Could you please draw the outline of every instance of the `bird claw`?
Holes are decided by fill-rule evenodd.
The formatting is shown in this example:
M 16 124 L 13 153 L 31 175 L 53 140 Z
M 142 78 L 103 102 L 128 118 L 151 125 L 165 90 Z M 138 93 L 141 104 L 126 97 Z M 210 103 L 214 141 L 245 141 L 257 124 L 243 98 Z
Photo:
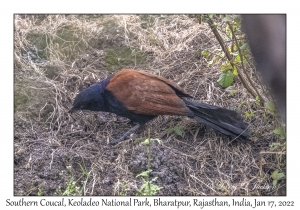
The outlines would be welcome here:
M 120 142 L 125 140 L 126 136 L 122 136 L 121 138 L 113 140 L 114 141 L 109 142 L 109 145 L 115 145 L 119 143 Z
M 128 131 L 122 136 L 118 139 L 114 140 L 113 141 L 108 144 L 110 145 L 115 145 L 122 141 L 126 140 L 127 137 L 131 137 L 129 136 L 140 127 L 140 124 L 136 124 L 135 126 Z

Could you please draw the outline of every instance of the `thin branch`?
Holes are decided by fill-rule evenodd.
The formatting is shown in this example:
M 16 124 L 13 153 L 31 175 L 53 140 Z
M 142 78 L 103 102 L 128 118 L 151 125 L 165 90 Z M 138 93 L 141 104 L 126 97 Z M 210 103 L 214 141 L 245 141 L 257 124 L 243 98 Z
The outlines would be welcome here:
M 253 83 L 251 79 L 247 73 L 246 74 L 246 70 L 244 66 L 244 61 L 243 57 L 244 57 L 240 48 L 238 44 L 238 42 L 233 29 L 232 25 L 229 22 L 228 25 L 230 29 L 234 40 L 239 53 L 241 59 L 241 63 L 243 71 L 252 87 L 256 93 L 259 97 L 262 104 L 266 103 L 265 102 L 264 98 L 261 95 Z
M 260 154 L 275 154 L 282 155 L 286 155 L 286 152 L 273 152 L 265 151 L 261 151 Z
M 222 48 L 222 49 L 224 52 L 232 67 L 233 69 L 235 66 L 233 62 L 233 58 L 229 51 L 228 50 L 226 45 L 223 39 L 220 35 L 218 31 L 214 26 L 215 25 L 211 18 L 208 15 L 208 21 L 207 21 L 215 36 Z M 238 75 L 240 79 L 244 86 L 253 97 L 256 98 L 257 94 L 256 94 L 255 90 L 252 89 L 246 81 L 246 80 L 243 75 L 239 72 L 238 68 L 236 66 L 237 72 L 238 70 Z

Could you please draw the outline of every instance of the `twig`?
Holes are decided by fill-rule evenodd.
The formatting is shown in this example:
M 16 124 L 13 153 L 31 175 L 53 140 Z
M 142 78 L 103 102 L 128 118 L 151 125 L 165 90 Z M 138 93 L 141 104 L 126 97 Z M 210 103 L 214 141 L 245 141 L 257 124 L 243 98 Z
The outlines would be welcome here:
M 215 190 L 208 185 L 206 184 L 202 181 L 193 175 L 190 174 L 190 176 L 194 179 L 195 179 L 203 184 L 210 189 L 216 193 L 217 193 Z
M 232 67 L 233 69 L 235 66 L 233 62 L 233 59 L 226 46 L 223 39 L 220 35 L 216 28 L 214 27 L 214 23 L 210 17 L 208 15 L 208 21 L 207 21 L 215 36 L 222 48 L 222 49 L 224 52 Z M 246 80 L 242 74 L 240 74 L 238 68 L 237 70 L 239 74 L 238 75 L 242 82 L 244 86 L 253 97 L 256 98 L 257 95 L 254 90 L 250 87 L 246 81 Z
M 257 96 L 259 96 L 261 103 L 264 104 L 265 102 L 265 101 L 255 86 L 247 73 L 244 72 L 246 72 L 243 61 L 244 61 L 243 57 L 244 57 L 240 48 L 238 44 L 238 41 L 233 30 L 233 28 L 231 24 L 229 22 L 228 25 L 232 33 L 233 38 L 236 44 L 237 49 L 238 49 L 241 60 L 242 70 L 243 68 L 244 73 L 246 76 L 248 80 L 255 92 L 256 92 Z M 240 72 L 239 75 L 240 77 Z
M 50 171 L 51 169 L 54 157 L 54 154 L 56 150 L 54 150 L 51 154 L 51 158 L 50 167 Z
M 283 155 L 281 154 L 286 155 L 286 152 L 273 152 L 265 151 L 261 151 L 260 154 L 278 154 Z

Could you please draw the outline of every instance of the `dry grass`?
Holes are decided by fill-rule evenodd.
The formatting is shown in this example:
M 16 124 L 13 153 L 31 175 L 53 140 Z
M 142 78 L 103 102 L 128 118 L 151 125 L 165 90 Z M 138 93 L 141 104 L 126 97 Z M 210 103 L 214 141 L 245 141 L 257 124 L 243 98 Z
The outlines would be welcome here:
M 273 115 L 267 113 L 264 107 L 260 107 L 237 79 L 231 89 L 236 91 L 233 96 L 216 84 L 220 73 L 219 67 L 224 60 L 220 60 L 208 68 L 207 62 L 200 54 L 205 49 L 212 53 L 219 53 L 220 47 L 206 23 L 201 24 L 185 15 L 15 15 L 14 55 L 15 77 L 15 114 L 14 121 L 15 133 L 14 146 L 15 164 L 14 169 L 15 195 L 37 195 L 40 190 L 45 195 L 55 195 L 59 186 L 64 190 L 68 181 L 73 177 L 82 191 L 77 193 L 81 195 L 133 195 L 142 183 L 134 176 L 147 169 L 147 155 L 144 147 L 131 141 L 127 141 L 112 147 L 108 146 L 107 142 L 117 137 L 131 127 L 126 120 L 111 114 L 103 113 L 81 112 L 71 116 L 68 111 L 76 94 L 82 89 L 116 71 L 126 68 L 142 69 L 174 80 L 200 101 L 224 107 L 234 108 L 242 112 L 255 112 L 251 119 L 247 118 L 253 136 L 249 143 L 231 142 L 225 137 L 189 119 L 170 116 L 160 116 L 135 134 L 138 138 L 147 138 L 147 128 L 151 128 L 151 137 L 161 137 L 163 145 L 153 144 L 152 175 L 158 177 L 156 184 L 164 187 L 159 193 L 163 195 L 286 195 L 285 179 L 279 181 L 274 189 L 253 189 L 254 185 L 265 186 L 272 186 L 271 173 L 277 169 L 285 174 L 286 164 L 283 143 L 272 131 L 280 125 Z M 259 90 L 268 98 L 267 92 L 263 90 L 254 68 L 249 68 L 249 75 Z M 177 124 L 184 132 L 183 138 L 173 133 L 166 135 L 166 129 Z M 270 145 L 275 142 L 281 145 L 271 151 Z

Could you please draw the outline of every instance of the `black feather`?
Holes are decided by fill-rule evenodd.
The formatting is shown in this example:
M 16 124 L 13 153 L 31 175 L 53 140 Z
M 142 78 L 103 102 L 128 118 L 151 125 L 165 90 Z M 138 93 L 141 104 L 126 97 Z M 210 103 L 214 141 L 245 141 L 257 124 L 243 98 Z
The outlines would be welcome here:
M 194 101 L 184 100 L 186 104 L 194 114 L 194 116 L 190 117 L 201 123 L 205 124 L 234 139 L 237 138 L 244 140 L 248 139 L 250 137 L 250 133 L 247 130 L 248 124 L 243 121 L 238 113 L 234 111 L 215 106 Z

